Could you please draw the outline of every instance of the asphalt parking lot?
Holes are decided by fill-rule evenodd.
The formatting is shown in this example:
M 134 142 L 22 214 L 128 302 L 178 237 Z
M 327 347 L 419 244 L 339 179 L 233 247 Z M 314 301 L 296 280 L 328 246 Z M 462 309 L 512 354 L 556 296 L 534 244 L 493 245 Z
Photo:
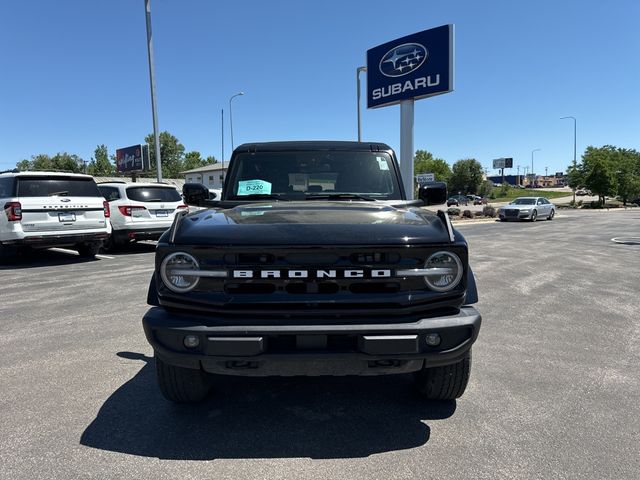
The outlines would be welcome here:
M 613 237 L 640 237 L 640 210 L 614 212 L 560 212 L 552 222 L 520 223 L 471 223 L 458 225 L 470 244 L 470 257 L 479 287 L 483 326 L 474 349 L 471 382 L 464 396 L 456 402 L 423 402 L 412 393 L 409 377 L 221 379 L 214 395 L 200 406 L 178 407 L 164 401 L 156 387 L 152 355 L 141 328 L 148 282 L 153 269 L 153 244 L 138 244 L 127 251 L 86 261 L 66 251 L 48 251 L 0 269 L 0 477 L 5 479 L 206 478 L 312 479 L 316 478 L 561 479 L 638 479 L 640 472 L 640 244 L 612 242 Z

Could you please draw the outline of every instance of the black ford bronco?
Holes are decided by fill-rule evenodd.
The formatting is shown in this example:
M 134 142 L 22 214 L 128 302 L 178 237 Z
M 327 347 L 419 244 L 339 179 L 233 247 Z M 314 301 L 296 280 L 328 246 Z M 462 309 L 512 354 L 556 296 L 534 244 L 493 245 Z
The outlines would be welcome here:
M 471 347 L 478 335 L 482 317 L 471 305 L 478 301 L 474 277 L 468 263 L 467 242 L 453 227 L 444 211 L 432 212 L 419 207 L 446 202 L 446 185 L 437 182 L 420 188 L 418 200 L 406 201 L 395 154 L 387 145 L 376 143 L 334 142 L 280 142 L 241 145 L 233 152 L 221 199 L 213 201 L 205 185 L 187 183 L 182 191 L 187 204 L 204 208 L 177 216 L 171 228 L 158 240 L 154 271 L 147 298 L 151 307 L 142 319 L 146 337 L 154 349 L 158 382 L 165 398 L 177 402 L 196 402 L 207 396 L 215 374 L 260 376 L 279 375 L 368 375 L 413 373 L 418 391 L 427 399 L 455 399 L 463 394 L 470 375 Z

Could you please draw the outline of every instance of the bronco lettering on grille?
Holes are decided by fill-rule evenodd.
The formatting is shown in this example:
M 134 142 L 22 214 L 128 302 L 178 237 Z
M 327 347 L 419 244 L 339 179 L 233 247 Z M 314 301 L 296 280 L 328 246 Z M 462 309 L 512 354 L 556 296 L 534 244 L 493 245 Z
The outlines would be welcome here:
M 392 274 L 391 270 L 385 269 L 373 269 L 369 270 L 361 269 L 347 269 L 339 270 L 335 269 L 321 270 L 304 270 L 300 269 L 292 270 L 232 270 L 232 278 L 244 279 L 263 278 L 261 279 L 276 278 L 302 279 L 311 278 L 315 279 L 334 278 L 390 278 Z

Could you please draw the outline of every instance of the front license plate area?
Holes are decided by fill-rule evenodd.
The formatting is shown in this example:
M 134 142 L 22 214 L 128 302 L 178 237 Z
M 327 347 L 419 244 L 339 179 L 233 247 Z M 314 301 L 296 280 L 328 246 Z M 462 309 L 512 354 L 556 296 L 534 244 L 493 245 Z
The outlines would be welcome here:
M 74 212 L 60 212 L 59 211 L 58 216 L 60 222 L 72 222 L 76 221 L 76 216 Z

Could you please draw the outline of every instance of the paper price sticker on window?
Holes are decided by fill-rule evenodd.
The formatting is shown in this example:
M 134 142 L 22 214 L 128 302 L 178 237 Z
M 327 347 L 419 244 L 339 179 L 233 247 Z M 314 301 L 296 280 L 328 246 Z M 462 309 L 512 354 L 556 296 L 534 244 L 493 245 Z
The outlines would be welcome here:
M 237 195 L 241 196 L 242 195 L 265 194 L 271 194 L 272 183 L 261 180 L 248 180 L 246 181 L 238 181 L 238 191 Z

